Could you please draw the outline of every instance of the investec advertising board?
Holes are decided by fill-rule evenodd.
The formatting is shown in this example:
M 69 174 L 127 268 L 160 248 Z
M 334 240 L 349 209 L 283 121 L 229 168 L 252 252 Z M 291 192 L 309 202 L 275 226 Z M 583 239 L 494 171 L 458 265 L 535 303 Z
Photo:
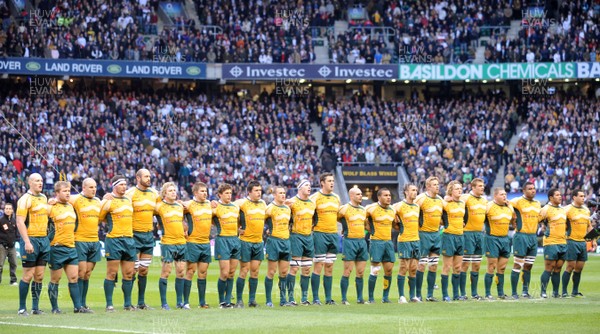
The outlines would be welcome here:
M 515 63 L 481 64 L 211 64 L 188 62 L 115 61 L 100 60 L 49 59 L 37 58 L 2 58 L 0 62 L 0 74 L 23 75 L 53 75 L 152 78 L 193 79 L 261 80 L 296 79 L 319 80 L 375 80 L 384 81 L 396 79 L 414 81 L 430 80 L 435 81 L 461 81 L 545 79 L 581 79 L 600 78 L 600 63 Z M 207 76 L 207 67 L 211 70 Z
M 288 78 L 306 79 L 315 80 L 344 80 L 348 79 L 361 80 L 390 80 L 398 78 L 398 65 L 380 65 L 376 64 L 364 65 L 353 64 L 347 65 L 325 64 L 321 65 L 311 64 L 223 64 L 222 71 L 223 79 L 234 80 L 274 80 Z

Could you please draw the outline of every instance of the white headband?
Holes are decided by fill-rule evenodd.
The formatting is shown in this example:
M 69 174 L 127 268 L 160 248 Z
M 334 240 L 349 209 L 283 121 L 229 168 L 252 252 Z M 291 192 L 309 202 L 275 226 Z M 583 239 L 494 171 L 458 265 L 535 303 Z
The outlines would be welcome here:
M 118 185 L 123 182 L 126 183 L 127 183 L 127 182 L 125 178 L 121 178 L 112 183 L 112 187 L 116 187 Z
M 299 182 L 297 187 L 298 189 L 302 187 L 306 184 L 310 184 L 311 183 L 307 180 L 306 179 L 302 180 Z

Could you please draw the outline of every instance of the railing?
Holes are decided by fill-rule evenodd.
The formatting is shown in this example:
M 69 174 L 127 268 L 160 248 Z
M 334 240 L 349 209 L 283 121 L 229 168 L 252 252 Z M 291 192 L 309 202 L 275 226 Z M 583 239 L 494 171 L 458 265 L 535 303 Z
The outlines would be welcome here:
M 354 31 L 358 30 L 359 31 L 363 31 L 370 34 L 372 39 L 376 34 L 382 35 L 389 38 L 396 35 L 396 33 L 395 29 L 389 27 L 383 26 L 349 26 L 348 29 L 354 32 Z
M 339 166 L 347 166 L 345 167 L 352 166 L 393 166 L 395 167 L 404 165 L 400 162 L 381 162 L 377 163 L 373 162 L 372 163 L 364 162 L 342 162 L 338 161 L 336 165 Z
M 200 31 L 207 30 L 207 33 L 213 36 L 224 33 L 223 32 L 223 28 L 219 26 L 211 25 L 202 25 L 198 27 L 195 28 Z M 163 24 L 163 29 L 174 29 L 179 30 L 184 28 L 189 30 L 190 26 L 191 25 L 181 24 L 183 25 L 171 24 L 165 24 L 164 26 Z
M 328 37 L 330 33 L 334 35 L 334 27 L 332 26 L 311 26 L 307 28 L 310 30 L 312 38 L 320 38 L 318 37 L 326 38 Z

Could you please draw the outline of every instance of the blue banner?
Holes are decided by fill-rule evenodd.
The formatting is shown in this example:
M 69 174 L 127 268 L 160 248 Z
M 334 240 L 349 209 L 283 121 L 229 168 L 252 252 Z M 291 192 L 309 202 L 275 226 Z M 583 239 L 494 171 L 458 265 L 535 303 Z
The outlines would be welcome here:
M 0 73 L 27 75 L 84 76 L 93 77 L 97 76 L 102 77 L 122 77 L 147 78 L 192 79 L 206 79 L 206 64 L 202 63 L 180 62 L 125 61 L 95 60 L 55 59 L 31 58 L 5 58 L 0 60 Z
M 349 79 L 358 80 L 389 80 L 396 79 L 399 77 L 397 64 L 349 64 L 345 65 L 335 64 L 223 64 L 222 69 L 222 75 L 223 79 L 252 80 L 273 80 L 289 78 L 323 80 L 345 80 Z

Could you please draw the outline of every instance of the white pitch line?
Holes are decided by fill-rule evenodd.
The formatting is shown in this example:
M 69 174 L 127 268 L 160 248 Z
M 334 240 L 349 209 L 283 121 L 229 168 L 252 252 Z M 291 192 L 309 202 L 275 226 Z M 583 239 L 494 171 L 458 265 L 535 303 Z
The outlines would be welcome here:
M 19 323 L 15 323 L 0 321 L 0 325 L 4 325 L 21 326 L 27 327 L 50 328 L 59 328 L 63 329 L 82 330 L 92 331 L 109 332 L 126 333 L 143 334 L 147 334 L 147 332 L 143 332 L 128 330 L 117 329 L 113 329 L 105 328 L 105 329 L 89 327 L 66 326 L 60 325 L 55 325 L 33 324 Z

